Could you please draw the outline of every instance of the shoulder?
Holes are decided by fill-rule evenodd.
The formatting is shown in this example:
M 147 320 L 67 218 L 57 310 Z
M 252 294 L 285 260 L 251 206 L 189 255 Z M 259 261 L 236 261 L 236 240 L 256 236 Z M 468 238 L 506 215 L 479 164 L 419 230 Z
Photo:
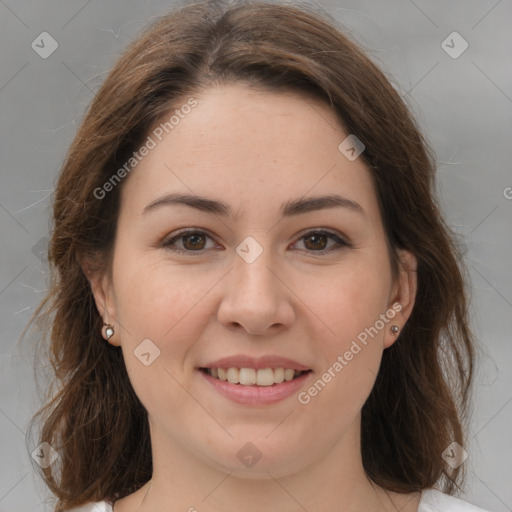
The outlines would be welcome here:
M 425 489 L 422 493 L 419 505 L 418 512 L 489 512 L 470 504 L 462 500 L 443 493 L 435 489 Z
M 70 510 L 67 512 L 112 512 L 112 505 L 104 500 L 100 502 L 92 502 Z

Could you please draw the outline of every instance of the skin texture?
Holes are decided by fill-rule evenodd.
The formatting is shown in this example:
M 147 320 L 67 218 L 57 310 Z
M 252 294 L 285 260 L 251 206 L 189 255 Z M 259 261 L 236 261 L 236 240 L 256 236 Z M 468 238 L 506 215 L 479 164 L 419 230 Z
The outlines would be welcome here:
M 110 343 L 121 347 L 133 388 L 149 413 L 154 471 L 151 484 L 115 503 L 114 512 L 187 510 L 210 511 L 348 511 L 417 510 L 419 496 L 388 493 L 370 482 L 363 471 L 360 449 L 360 411 L 373 386 L 383 351 L 397 339 L 389 330 L 391 323 L 403 327 L 412 310 L 416 289 L 415 258 L 405 251 L 400 254 L 405 266 L 393 283 L 383 227 L 370 174 L 361 158 L 350 162 L 337 148 L 347 135 L 326 105 L 294 94 L 257 91 L 239 83 L 212 88 L 196 96 L 198 104 L 144 159 L 124 182 L 111 272 L 90 278 L 97 305 L 104 319 L 116 328 Z M 295 394 L 273 405 L 239 405 L 218 394 L 196 369 L 219 358 L 240 353 L 257 357 L 270 354 L 292 358 L 314 370 L 301 390 L 307 390 L 351 345 L 356 336 L 377 321 L 396 302 L 403 308 L 307 405 L 299 403 Z M 281 219 L 279 207 L 289 200 L 336 193 L 362 205 L 364 215 L 339 206 Z M 143 213 L 146 205 L 171 192 L 204 196 L 228 203 L 236 216 L 232 218 L 196 210 L 188 206 L 160 206 Z M 264 250 L 254 262 L 248 264 L 235 250 L 247 236 L 253 237 Z M 143 339 L 149 339 L 160 349 L 160 356 L 146 367 L 133 353 Z M 250 469 L 236 455 L 247 442 L 253 442 L 263 457 Z M 182 255 L 163 244 L 183 228 L 196 228 L 209 236 L 175 239 L 175 247 L 190 251 Z M 313 241 L 301 237 L 322 228 L 353 244 L 339 247 L 336 239 Z

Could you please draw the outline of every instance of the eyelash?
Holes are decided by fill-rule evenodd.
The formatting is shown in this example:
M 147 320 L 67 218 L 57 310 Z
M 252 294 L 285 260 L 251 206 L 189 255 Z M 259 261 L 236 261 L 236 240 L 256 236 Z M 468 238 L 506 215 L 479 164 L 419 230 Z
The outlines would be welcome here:
M 202 249 L 196 251 L 177 248 L 172 246 L 175 241 L 186 236 L 194 235 L 198 234 L 203 235 L 211 239 L 213 239 L 208 233 L 192 228 L 181 231 L 169 238 L 165 240 L 162 244 L 163 247 L 174 252 L 185 254 L 192 254 L 196 253 L 199 255 L 204 254 L 206 249 Z M 345 248 L 353 247 L 352 245 L 334 233 L 321 229 L 316 230 L 311 230 L 302 235 L 298 240 L 299 241 L 314 235 L 324 235 L 332 239 L 335 239 L 338 244 L 338 247 L 318 251 L 305 249 L 305 251 L 316 255 L 322 255 Z

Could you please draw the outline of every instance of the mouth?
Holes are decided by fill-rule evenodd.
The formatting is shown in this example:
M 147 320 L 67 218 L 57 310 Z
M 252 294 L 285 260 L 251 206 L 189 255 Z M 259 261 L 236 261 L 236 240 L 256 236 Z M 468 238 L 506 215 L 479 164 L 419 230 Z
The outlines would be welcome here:
M 295 395 L 305 386 L 313 373 L 311 369 L 288 368 L 280 366 L 274 368 L 264 365 L 261 360 L 258 368 L 243 366 L 221 366 L 217 364 L 211 367 L 200 367 L 198 372 L 203 378 L 209 389 L 233 402 L 246 406 L 259 407 L 272 405 Z
M 246 354 L 236 354 L 212 361 L 202 363 L 197 367 L 198 373 L 209 387 L 214 392 L 236 403 L 253 406 L 265 406 L 279 402 L 296 394 L 307 384 L 314 372 L 312 368 L 297 361 L 275 354 L 268 354 L 257 357 Z
M 220 367 L 213 367 L 211 368 L 206 367 L 198 369 L 214 379 L 236 385 L 244 386 L 263 387 L 270 387 L 275 386 L 298 379 L 304 375 L 311 372 L 313 370 L 296 370 L 292 368 L 260 368 L 260 369 L 244 367 L 241 368 L 233 367 L 224 368 Z

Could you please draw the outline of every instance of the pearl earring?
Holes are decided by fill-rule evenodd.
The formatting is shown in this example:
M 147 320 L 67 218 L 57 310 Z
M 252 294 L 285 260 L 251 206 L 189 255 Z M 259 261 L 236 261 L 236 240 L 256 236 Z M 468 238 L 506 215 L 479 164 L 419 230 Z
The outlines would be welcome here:
M 103 328 L 102 329 L 102 335 L 108 342 L 110 339 L 114 334 L 114 327 L 110 324 L 104 324 Z
M 398 334 L 399 330 L 400 330 L 399 326 L 395 325 L 392 325 L 390 328 L 390 332 L 394 335 Z

